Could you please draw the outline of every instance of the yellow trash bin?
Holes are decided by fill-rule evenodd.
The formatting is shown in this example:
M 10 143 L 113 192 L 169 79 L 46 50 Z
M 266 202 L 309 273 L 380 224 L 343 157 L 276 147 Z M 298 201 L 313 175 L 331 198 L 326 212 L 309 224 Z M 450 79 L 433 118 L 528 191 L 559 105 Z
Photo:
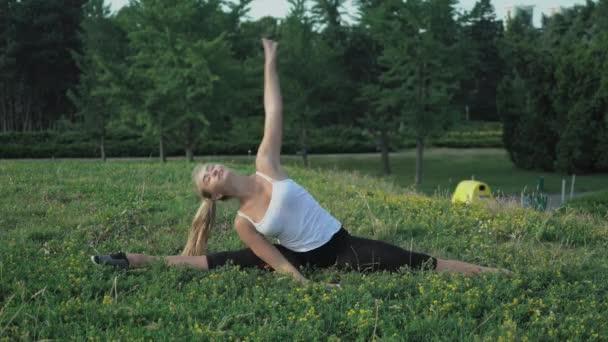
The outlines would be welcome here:
M 475 202 L 481 200 L 491 199 L 493 198 L 490 187 L 485 183 L 478 181 L 470 180 L 466 180 L 460 182 L 456 188 L 452 198 L 452 203 L 460 202 L 469 203 Z

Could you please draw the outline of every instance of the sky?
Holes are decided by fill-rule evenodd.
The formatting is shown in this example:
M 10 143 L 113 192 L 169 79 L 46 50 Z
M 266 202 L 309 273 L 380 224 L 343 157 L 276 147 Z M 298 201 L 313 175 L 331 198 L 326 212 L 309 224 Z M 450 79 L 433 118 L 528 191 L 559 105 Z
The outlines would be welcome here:
M 541 12 L 548 14 L 553 8 L 566 7 L 570 7 L 577 4 L 584 4 L 585 0 L 492 0 L 498 19 L 502 19 L 506 16 L 507 8 L 516 5 L 535 5 L 534 18 L 535 25 L 540 26 Z M 264 16 L 284 17 L 288 13 L 289 5 L 287 0 L 253 0 L 250 5 L 250 9 L 249 16 L 254 20 Z M 462 10 L 471 10 L 477 0 L 459 0 L 459 8 Z M 111 8 L 115 11 L 128 3 L 128 0 L 106 0 L 111 4 Z M 355 15 L 353 8 L 350 4 L 353 0 L 347 0 L 347 4 L 346 9 L 347 13 Z

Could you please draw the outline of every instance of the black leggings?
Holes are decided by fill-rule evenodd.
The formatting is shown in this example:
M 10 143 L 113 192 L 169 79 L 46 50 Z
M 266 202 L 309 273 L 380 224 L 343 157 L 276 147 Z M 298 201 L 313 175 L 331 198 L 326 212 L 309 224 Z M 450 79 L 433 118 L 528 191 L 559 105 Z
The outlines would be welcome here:
M 350 269 L 362 272 L 385 271 L 396 271 L 405 266 L 414 269 L 436 269 L 437 259 L 428 255 L 408 251 L 401 248 L 381 241 L 352 236 L 342 227 L 326 244 L 313 250 L 305 252 L 295 252 L 280 245 L 274 244 L 294 267 L 309 266 L 324 268 L 334 266 L 340 269 Z M 239 250 L 207 254 L 209 269 L 232 263 L 241 267 L 269 268 L 269 266 L 248 248 Z

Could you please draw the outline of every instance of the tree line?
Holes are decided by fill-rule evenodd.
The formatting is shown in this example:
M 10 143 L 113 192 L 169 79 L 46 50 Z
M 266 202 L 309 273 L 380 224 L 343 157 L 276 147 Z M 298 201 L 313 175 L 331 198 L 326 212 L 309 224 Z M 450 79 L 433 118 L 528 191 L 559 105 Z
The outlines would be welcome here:
M 569 173 L 583 173 L 593 171 L 608 171 L 608 1 L 587 1 L 586 5 L 564 9 L 562 13 L 544 21 L 542 31 L 532 27 L 530 16 L 524 13 L 510 21 L 501 44 L 501 50 L 506 63 L 505 74 L 498 87 L 498 108 L 504 123 L 504 143 L 514 163 L 520 167 L 530 169 L 556 170 Z
M 385 173 L 390 173 L 389 152 L 394 141 L 406 136 L 415 140 L 418 152 L 417 183 L 421 182 L 424 144 L 464 117 L 476 120 L 504 120 L 504 140 L 513 161 L 521 167 L 579 171 L 601 170 L 606 167 L 606 79 L 601 67 L 606 59 L 606 0 L 574 7 L 544 20 L 542 28 L 535 28 L 524 11 L 505 23 L 497 19 L 490 0 L 479 0 L 470 12 L 457 13 L 455 0 L 356 0 L 357 15 L 355 22 L 345 21 L 344 0 L 290 0 L 290 11 L 284 19 L 266 17 L 251 21 L 247 16 L 250 1 L 198 0 L 135 0 L 113 15 L 103 0 L 75 1 L 0 0 L 0 127 L 4 131 L 48 130 L 67 123 L 97 138 L 101 157 L 105 159 L 105 140 L 108 132 L 127 129 L 157 138 L 160 159 L 164 160 L 167 141 L 178 142 L 190 160 L 196 147 L 214 140 L 260 139 L 263 121 L 261 37 L 272 37 L 280 42 L 279 69 L 285 106 L 285 135 L 296 142 L 305 161 L 312 133 L 321 127 L 360 127 L 379 144 Z

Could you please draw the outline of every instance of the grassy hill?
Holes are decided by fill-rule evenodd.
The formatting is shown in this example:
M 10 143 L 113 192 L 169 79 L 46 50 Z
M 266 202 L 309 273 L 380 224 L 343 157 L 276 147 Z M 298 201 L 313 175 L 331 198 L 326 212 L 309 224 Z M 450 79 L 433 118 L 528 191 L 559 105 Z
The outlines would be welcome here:
M 308 189 L 353 234 L 380 239 L 408 248 L 442 257 L 511 269 L 514 276 L 485 275 L 477 278 L 421 272 L 363 274 L 330 270 L 305 270 L 305 274 L 316 284 L 301 287 L 287 278 L 270 273 L 229 267 L 208 272 L 159 265 L 143 270 L 117 271 L 91 264 L 88 255 L 121 250 L 161 255 L 178 253 L 187 238 L 188 225 L 198 205 L 189 176 L 194 165 L 179 161 L 161 165 L 155 162 L 33 161 L 2 161 L 0 169 L 0 340 L 32 339 L 121 340 L 157 339 L 250 340 L 435 340 L 504 339 L 599 340 L 608 334 L 608 302 L 604 299 L 608 289 L 608 222 L 602 218 L 567 209 L 551 214 L 522 209 L 510 203 L 469 206 L 450 204 L 444 197 L 433 198 L 410 192 L 399 186 L 367 176 L 332 170 L 312 171 L 289 166 L 289 175 Z M 242 247 L 230 226 L 236 210 L 236 202 L 220 206 L 218 221 L 210 242 L 211 252 Z M 253 169 L 240 163 L 231 165 L 240 171 L 252 173 Z M 325 282 L 340 282 L 342 289 L 327 289 Z

